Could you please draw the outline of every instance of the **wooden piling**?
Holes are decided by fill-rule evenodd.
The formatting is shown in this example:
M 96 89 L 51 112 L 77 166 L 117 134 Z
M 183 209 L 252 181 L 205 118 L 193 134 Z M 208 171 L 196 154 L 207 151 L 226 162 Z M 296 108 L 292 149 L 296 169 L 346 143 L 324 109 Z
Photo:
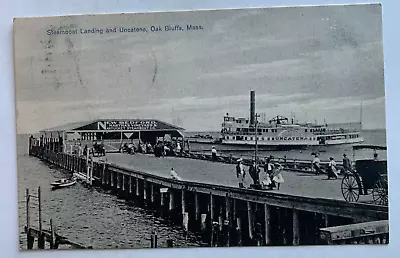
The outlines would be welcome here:
M 252 210 L 252 206 L 250 201 L 245 202 L 247 203 L 247 210 L 248 226 L 248 232 L 250 240 L 253 240 L 253 227 Z
M 44 249 L 45 247 L 45 241 L 44 236 L 42 230 L 42 215 L 41 198 L 41 190 L 39 185 L 38 190 L 38 208 L 39 212 L 38 216 L 39 222 L 39 231 L 38 244 L 38 248 L 40 249 Z
M 111 181 L 110 184 L 113 189 L 114 185 L 114 173 L 112 170 L 110 173 L 110 178 L 111 176 L 110 181 Z
M 122 191 L 125 191 L 125 175 L 124 174 L 120 175 L 122 176 Z
M 131 195 L 132 191 L 132 176 L 129 176 L 129 192 Z
M 174 210 L 174 194 L 173 189 L 170 188 L 169 191 L 169 210 L 170 212 Z
M 226 246 L 229 246 L 230 244 L 230 229 L 232 222 L 231 224 L 230 213 L 230 201 L 228 197 L 226 195 L 225 200 L 225 220 L 226 220 L 228 224 L 226 229 L 227 231 L 225 233 L 227 239 L 226 240 Z
M 117 172 L 116 176 L 117 182 L 116 189 L 120 189 L 121 187 L 120 188 L 120 183 L 121 179 L 120 181 L 121 174 L 118 174 Z
M 143 180 L 143 199 L 146 203 L 147 199 L 148 201 L 147 196 L 147 181 L 145 180 Z
M 164 199 L 164 193 L 162 192 L 160 192 L 160 204 L 161 208 L 163 208 L 165 204 L 163 203 L 165 202 Z
M 264 204 L 264 239 L 264 244 L 266 245 L 270 245 L 271 242 L 270 237 L 270 210 L 268 205 L 266 204 Z
M 300 228 L 299 219 L 299 215 L 297 210 L 293 209 L 292 211 L 293 227 L 293 240 L 292 244 L 295 246 L 299 245 L 300 241 L 300 233 L 299 226 Z
M 188 212 L 184 212 L 183 215 L 183 226 L 185 231 L 188 232 L 189 215 L 189 214 Z
M 181 212 L 182 216 L 184 216 L 185 212 L 185 205 L 186 207 L 185 198 L 185 190 L 182 189 L 181 192 Z M 183 219 L 183 217 L 181 218 Z
M 154 201 L 154 184 L 152 183 L 150 183 L 150 201 L 153 205 Z
M 209 210 L 210 218 L 210 225 L 211 231 L 210 242 L 210 246 L 213 246 L 214 240 L 214 228 L 213 224 L 214 218 L 214 199 L 212 194 L 210 191 L 210 201 L 209 206 L 210 212 Z
M 242 246 L 243 242 L 242 244 L 242 230 L 241 219 L 242 218 L 238 217 L 236 219 L 236 238 L 237 246 Z
M 55 242 L 56 238 L 55 237 L 55 233 L 53 223 L 51 218 L 50 220 L 50 226 L 51 236 L 50 245 L 50 249 L 55 249 Z
M 135 194 L 138 198 L 139 196 L 139 180 L 136 176 L 135 181 L 135 190 L 136 188 Z
M 201 218 L 200 222 L 201 226 L 201 232 L 205 232 L 207 229 L 207 214 L 201 214 L 201 215 L 200 219 Z
M 197 222 L 199 220 L 200 210 L 198 197 L 198 193 L 196 192 L 194 192 L 194 198 L 195 214 L 195 221 Z

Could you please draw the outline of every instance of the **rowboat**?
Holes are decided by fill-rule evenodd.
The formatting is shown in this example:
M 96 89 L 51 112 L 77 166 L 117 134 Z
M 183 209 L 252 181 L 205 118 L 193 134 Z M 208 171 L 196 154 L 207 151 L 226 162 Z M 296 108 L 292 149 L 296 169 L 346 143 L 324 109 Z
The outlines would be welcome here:
M 73 185 L 77 182 L 76 181 L 74 178 L 69 180 L 67 179 L 61 179 L 56 181 L 52 183 L 51 184 L 53 189 L 56 189 L 68 187 Z

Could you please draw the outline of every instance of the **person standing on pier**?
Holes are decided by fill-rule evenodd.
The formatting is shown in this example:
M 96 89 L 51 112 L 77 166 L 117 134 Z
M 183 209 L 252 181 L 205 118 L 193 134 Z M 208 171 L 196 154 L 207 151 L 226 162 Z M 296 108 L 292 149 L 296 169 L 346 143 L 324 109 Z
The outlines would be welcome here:
M 242 159 L 241 158 L 237 160 L 238 164 L 236 166 L 236 172 L 239 183 L 239 187 L 242 188 L 244 188 L 245 171 L 244 167 L 242 163 Z
M 182 150 L 179 142 L 177 143 L 176 152 L 180 154 L 181 154 L 181 150 Z
M 214 163 L 217 159 L 217 149 L 216 151 L 215 146 L 212 146 L 212 151 L 211 149 L 212 156 L 212 160 Z
M 335 162 L 333 157 L 330 157 L 330 161 L 328 165 L 328 179 L 333 178 L 337 179 L 338 177 L 336 167 L 336 162 Z
M 315 157 L 313 161 L 313 167 L 315 171 L 315 175 L 319 175 L 321 173 L 320 162 L 319 158 L 318 157 L 318 153 L 313 154 L 315 155 Z
M 345 174 L 352 170 L 351 168 L 351 164 L 350 160 L 345 153 L 344 155 L 343 153 L 343 168 L 344 172 L 343 170 L 344 174 Z

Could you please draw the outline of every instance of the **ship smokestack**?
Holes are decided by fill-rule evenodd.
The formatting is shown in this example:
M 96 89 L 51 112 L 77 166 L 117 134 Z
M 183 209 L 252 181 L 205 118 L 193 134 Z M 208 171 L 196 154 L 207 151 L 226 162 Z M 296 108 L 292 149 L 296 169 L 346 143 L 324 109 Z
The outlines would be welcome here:
M 250 125 L 255 125 L 255 91 L 250 91 Z

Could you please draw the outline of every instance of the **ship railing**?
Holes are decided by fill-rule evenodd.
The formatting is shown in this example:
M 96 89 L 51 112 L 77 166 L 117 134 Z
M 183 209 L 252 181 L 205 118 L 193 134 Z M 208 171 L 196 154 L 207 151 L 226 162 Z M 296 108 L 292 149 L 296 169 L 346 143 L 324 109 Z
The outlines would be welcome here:
M 282 157 L 275 157 L 274 155 L 272 162 L 276 162 L 282 165 L 285 170 L 292 171 L 310 173 L 314 173 L 312 164 L 312 160 L 298 159 L 294 159 Z M 236 164 L 238 159 L 241 158 L 244 165 L 249 166 L 253 164 L 254 160 L 254 156 L 246 155 L 217 155 L 217 162 L 232 164 Z M 177 156 L 194 159 L 208 160 L 211 161 L 213 160 L 211 153 L 207 153 L 203 151 L 190 151 Z M 268 156 L 264 157 L 258 157 L 258 164 L 262 166 L 266 166 L 266 159 Z M 321 161 L 320 165 L 323 170 L 327 169 L 329 161 Z M 340 171 L 344 170 L 343 169 L 343 165 L 341 161 L 337 161 L 336 164 L 337 164 L 336 168 Z

